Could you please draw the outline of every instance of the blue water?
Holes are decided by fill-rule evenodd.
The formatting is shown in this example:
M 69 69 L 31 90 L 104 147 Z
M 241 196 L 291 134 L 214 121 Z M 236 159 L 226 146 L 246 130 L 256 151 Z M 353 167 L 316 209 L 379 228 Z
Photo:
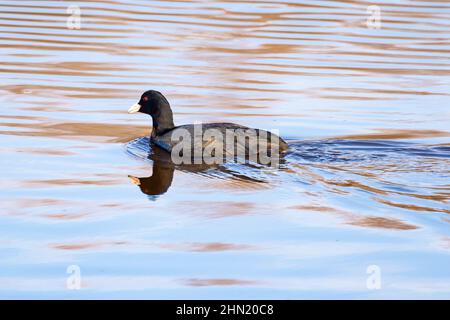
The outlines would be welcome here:
M 67 29 L 67 3 L 60 1 L 2 1 L 0 5 L 0 138 L 2 178 L 0 184 L 0 298 L 118 298 L 161 299 L 167 298 L 286 299 L 313 298 L 336 299 L 450 298 L 450 166 L 449 59 L 450 5 L 440 1 L 301 1 L 187 1 L 76 1 L 81 11 L 80 29 Z M 291 146 L 278 168 L 230 163 L 217 167 L 181 167 L 172 165 L 160 151 L 148 145 L 151 121 L 143 114 L 128 115 L 126 111 L 147 88 L 163 91 L 172 105 L 176 124 L 207 122 L 233 122 L 278 132 Z M 367 29 L 367 5 L 380 5 L 382 29 Z

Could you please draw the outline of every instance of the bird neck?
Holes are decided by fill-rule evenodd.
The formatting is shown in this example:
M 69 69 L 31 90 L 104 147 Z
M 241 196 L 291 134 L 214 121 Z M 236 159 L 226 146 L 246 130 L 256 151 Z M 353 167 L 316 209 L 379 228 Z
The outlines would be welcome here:
M 161 108 L 159 114 L 152 116 L 153 125 L 152 136 L 153 137 L 161 135 L 170 130 L 174 128 L 173 115 L 171 110 L 169 106 L 165 108 Z

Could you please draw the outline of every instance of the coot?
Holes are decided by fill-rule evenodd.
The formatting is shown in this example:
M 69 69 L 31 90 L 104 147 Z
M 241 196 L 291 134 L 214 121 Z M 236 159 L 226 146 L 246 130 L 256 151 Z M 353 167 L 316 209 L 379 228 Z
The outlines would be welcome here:
M 255 129 L 232 123 L 220 123 L 192 124 L 175 126 L 173 120 L 173 114 L 169 102 L 160 92 L 154 90 L 150 90 L 143 93 L 139 102 L 130 107 L 128 113 L 134 113 L 139 112 L 147 114 L 152 117 L 153 127 L 150 141 L 168 152 L 172 152 L 181 139 L 186 133 L 193 137 L 190 141 L 191 154 L 195 154 L 195 149 L 200 149 L 201 153 L 207 148 L 214 151 L 215 148 L 222 149 L 224 155 L 243 152 L 247 155 L 251 153 L 259 153 L 269 151 L 267 155 L 276 150 L 278 154 L 283 153 L 288 149 L 288 145 L 283 139 L 272 133 L 261 129 Z M 231 132 L 234 136 L 231 140 L 227 140 L 226 136 Z M 202 135 L 200 139 L 194 139 L 198 134 Z M 250 139 L 256 135 L 256 139 Z

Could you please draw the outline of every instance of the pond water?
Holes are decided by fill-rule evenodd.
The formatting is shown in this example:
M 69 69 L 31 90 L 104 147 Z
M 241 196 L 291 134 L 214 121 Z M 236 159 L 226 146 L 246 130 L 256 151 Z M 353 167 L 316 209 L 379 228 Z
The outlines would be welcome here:
M 0 5 L 0 140 L 2 177 L 0 199 L 0 298 L 267 298 L 282 299 L 319 298 L 450 298 L 450 90 L 450 4 L 446 1 L 268 1 L 2 1 Z M 220 168 L 189 169 L 165 166 L 151 156 L 159 151 L 149 149 L 150 118 L 142 114 L 127 114 L 127 110 L 147 88 L 162 91 L 172 104 L 176 124 L 207 122 L 232 122 L 278 132 L 291 146 L 279 169 L 228 164 Z M 381 16 L 381 29 L 368 22 L 368 5 L 378 5 Z

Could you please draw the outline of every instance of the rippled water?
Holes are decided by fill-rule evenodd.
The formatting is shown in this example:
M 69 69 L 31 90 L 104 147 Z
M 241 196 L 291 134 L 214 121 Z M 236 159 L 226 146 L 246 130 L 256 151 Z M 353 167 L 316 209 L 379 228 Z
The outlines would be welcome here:
M 260 1 L 1 1 L 0 6 L 0 127 L 2 180 L 0 198 L 0 298 L 427 298 L 450 298 L 450 138 L 450 98 L 450 3 L 446 1 Z M 127 115 L 126 110 L 146 88 L 161 90 L 172 104 L 176 124 L 221 121 L 279 131 L 290 143 L 290 149 L 279 169 L 231 164 L 213 168 L 188 168 L 172 166 L 161 160 L 165 156 L 147 147 L 151 121 L 144 115 Z M 73 264 L 81 268 L 81 290 L 67 289 L 67 268 Z M 367 28 L 367 6 L 377 4 L 381 10 L 381 29 Z M 81 11 L 80 29 L 67 29 L 68 5 L 78 5 Z M 381 288 L 375 290 L 370 284 L 379 271 Z

